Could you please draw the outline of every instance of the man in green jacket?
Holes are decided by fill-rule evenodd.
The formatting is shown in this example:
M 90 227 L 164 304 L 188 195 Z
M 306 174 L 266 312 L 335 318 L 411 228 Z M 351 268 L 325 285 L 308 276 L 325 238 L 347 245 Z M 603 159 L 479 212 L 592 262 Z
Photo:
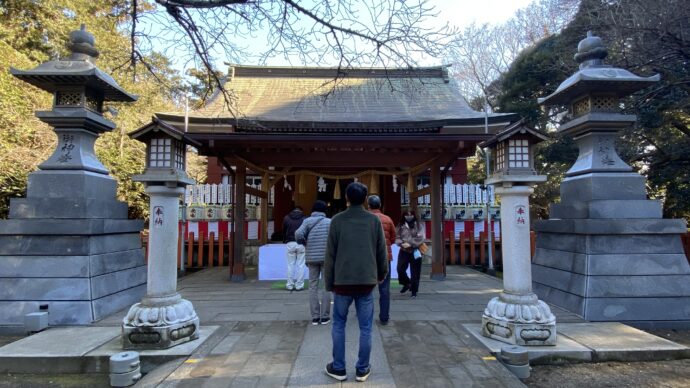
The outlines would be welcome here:
M 333 361 L 326 366 L 326 374 L 339 381 L 347 380 L 345 360 L 345 330 L 348 310 L 351 304 L 355 303 L 360 332 L 358 360 L 356 366 L 356 381 L 365 381 L 370 375 L 371 332 L 373 323 L 374 307 L 373 288 L 387 277 L 388 263 L 386 242 L 382 225 L 378 217 L 364 209 L 363 205 L 367 195 L 367 186 L 355 181 L 346 187 L 346 198 L 350 208 L 332 218 L 329 232 L 324 265 L 324 281 L 326 290 L 334 293 L 332 338 L 333 342 Z

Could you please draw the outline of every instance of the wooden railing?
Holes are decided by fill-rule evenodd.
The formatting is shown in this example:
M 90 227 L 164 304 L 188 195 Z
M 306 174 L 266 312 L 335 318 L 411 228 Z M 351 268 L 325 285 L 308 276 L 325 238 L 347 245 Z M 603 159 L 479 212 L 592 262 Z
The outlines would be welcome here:
M 184 268 L 200 268 L 232 265 L 232 233 L 229 238 L 221 234 L 217 238 L 212 231 L 207 241 L 203 235 L 196 237 L 193 232 L 188 234 L 185 239 L 181 229 L 178 239 L 178 255 L 177 259 L 178 269 Z M 486 232 L 481 232 L 477 240 L 472 233 L 467 238 L 462 233 L 457 236 L 451 230 L 446 241 L 448 245 L 448 254 L 445 264 L 456 265 L 485 266 L 488 262 L 488 253 L 489 245 Z M 491 245 L 494 266 L 500 266 L 502 262 L 502 243 L 501 239 L 494 239 Z M 680 236 L 687 260 L 690 265 L 690 232 Z M 536 249 L 536 232 L 530 231 L 530 252 L 533 259 Z M 147 232 L 141 232 L 142 244 L 145 249 L 145 258 L 147 258 L 148 242 L 148 236 Z
M 203 268 L 219 266 L 231 266 L 233 246 L 232 232 L 227 237 L 222 234 L 215 236 L 215 232 L 211 232 L 206 240 L 203 234 L 196 236 L 192 231 L 185 237 L 181 227 L 178 237 L 178 242 L 177 265 L 178 269 L 197 268 Z M 147 260 L 148 254 L 148 234 L 142 231 L 142 244 L 145 250 L 145 257 Z
M 445 241 L 448 243 L 449 254 L 447 257 L 446 264 L 466 265 L 477 266 L 485 266 L 488 262 L 488 250 L 492 249 L 493 265 L 500 265 L 502 257 L 501 252 L 501 239 L 493 239 L 490 245 L 487 236 L 487 232 L 480 232 L 478 240 L 472 233 L 467 238 L 463 232 L 456 236 L 452 230 L 448 234 L 449 239 Z

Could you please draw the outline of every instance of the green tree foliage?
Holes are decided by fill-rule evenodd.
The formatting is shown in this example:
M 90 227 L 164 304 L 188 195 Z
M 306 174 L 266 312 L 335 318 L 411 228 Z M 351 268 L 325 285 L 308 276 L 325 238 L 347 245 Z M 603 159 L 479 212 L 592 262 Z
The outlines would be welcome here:
M 527 118 L 529 123 L 541 129 L 551 129 L 564 119 L 565 107 L 557 107 L 545 113 L 537 104 L 537 99 L 553 92 L 560 83 L 577 70 L 577 65 L 572 58 L 576 51 L 577 44 L 590 29 L 603 39 L 609 50 L 608 64 L 628 69 L 640 75 L 661 74 L 661 82 L 623 101 L 624 112 L 638 115 L 639 123 L 623 132 L 618 148 L 622 158 L 647 177 L 650 196 L 664 199 L 664 215 L 670 217 L 690 217 L 690 107 L 690 8 L 684 0 L 665 0 L 653 2 L 641 0 L 586 0 L 581 2 L 580 7 L 573 21 L 559 34 L 549 37 L 520 55 L 508 71 L 495 84 L 493 89 L 499 91 L 492 97 L 502 111 L 516 112 Z M 576 152 L 571 139 L 559 138 L 542 146 L 538 158 L 538 167 L 551 178 L 537 189 L 535 200 L 542 216 L 546 215 L 546 204 L 558 199 L 557 186 L 566 170 L 576 158 Z
M 137 103 L 112 105 L 117 111 L 117 115 L 105 115 L 117 124 L 117 129 L 101 136 L 96 144 L 96 153 L 118 183 L 118 198 L 129 203 L 131 217 L 145 217 L 148 210 L 148 202 L 143 193 L 143 185 L 131 181 L 131 176 L 143 171 L 144 149 L 143 144 L 129 139 L 125 133 L 148 123 L 153 112 L 176 110 L 172 93 L 180 89 L 180 78 L 163 55 L 152 53 L 146 59 L 150 72 L 136 72 L 127 65 L 131 55 L 129 36 L 123 26 L 127 23 L 129 2 L 122 0 L 104 2 L 84 0 L 0 0 L 0 49 L 3 53 L 0 59 L 0 152 L 3 156 L 0 160 L 0 217 L 6 217 L 10 198 L 25 195 L 27 175 L 53 152 L 56 142 L 55 134 L 49 128 L 34 117 L 34 111 L 51 109 L 51 96 L 12 77 L 7 70 L 10 66 L 28 70 L 42 62 L 66 54 L 65 45 L 70 31 L 77 29 L 81 23 L 85 23 L 89 31 L 94 34 L 100 54 L 96 65 L 113 76 L 124 89 L 139 96 Z

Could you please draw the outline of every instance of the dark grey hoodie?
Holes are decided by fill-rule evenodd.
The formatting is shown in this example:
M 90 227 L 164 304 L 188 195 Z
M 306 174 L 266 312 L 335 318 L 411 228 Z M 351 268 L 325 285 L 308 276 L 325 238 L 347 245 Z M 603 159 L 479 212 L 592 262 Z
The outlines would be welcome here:
M 296 230 L 300 227 L 302 223 L 305 218 L 304 213 L 299 209 L 294 209 L 287 215 L 286 215 L 283 221 L 283 226 L 284 242 L 288 242 L 295 241 L 295 234 Z

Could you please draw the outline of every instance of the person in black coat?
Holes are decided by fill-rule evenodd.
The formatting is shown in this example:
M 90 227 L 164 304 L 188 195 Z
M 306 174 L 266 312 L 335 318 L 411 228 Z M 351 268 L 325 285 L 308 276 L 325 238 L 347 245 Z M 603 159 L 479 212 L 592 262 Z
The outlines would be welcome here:
M 295 237 L 295 233 L 302 224 L 305 218 L 304 214 L 301 207 L 297 206 L 283 219 L 283 227 L 284 241 L 287 245 L 287 276 L 286 289 L 292 291 L 293 289 L 297 291 L 303 290 L 304 286 L 305 256 L 305 246 L 297 242 Z

